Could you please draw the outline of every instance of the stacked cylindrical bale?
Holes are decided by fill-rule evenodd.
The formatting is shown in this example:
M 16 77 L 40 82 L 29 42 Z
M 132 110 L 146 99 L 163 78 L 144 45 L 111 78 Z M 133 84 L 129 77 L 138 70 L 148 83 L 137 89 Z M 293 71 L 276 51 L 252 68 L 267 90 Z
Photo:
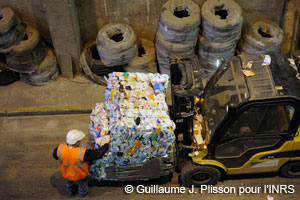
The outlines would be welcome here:
M 20 76 L 23 81 L 28 83 L 32 85 L 40 86 L 48 84 L 53 81 L 57 79 L 59 73 L 56 58 L 53 51 L 49 48 L 46 48 L 46 54 L 44 58 L 35 69 L 32 73 L 21 73 Z
M 25 35 L 24 39 L 10 48 L 9 52 L 5 55 L 7 64 L 8 64 L 9 68 L 15 71 L 21 72 L 24 73 L 31 73 L 35 71 L 35 70 L 43 60 L 45 57 L 45 52 L 43 44 L 40 37 L 40 33 L 33 27 L 29 26 L 27 26 L 25 30 Z
M 129 25 L 125 24 L 106 24 L 98 33 L 97 38 L 96 43 L 97 41 L 97 49 L 103 63 L 107 66 L 118 66 L 130 63 L 136 56 L 137 52 L 136 35 L 133 30 Z
M 6 68 L 7 68 L 16 72 L 20 72 L 21 80 L 25 81 L 32 85 L 44 85 L 56 80 L 58 74 L 58 70 L 55 56 L 52 50 L 46 47 L 43 42 L 40 35 L 39 31 L 33 27 L 28 25 L 22 24 L 21 22 L 15 13 L 11 8 L 5 7 L 0 10 L 0 13 L 2 17 L 0 21 L 0 53 L 4 54 L 5 58 Z
M 106 85 L 106 81 L 104 77 L 105 76 L 112 72 L 117 72 L 122 71 L 122 66 L 113 66 L 109 67 L 104 64 L 101 59 L 98 52 L 97 48 L 96 41 L 92 41 L 87 43 L 83 49 L 83 50 L 80 57 L 80 64 L 83 75 L 88 79 L 100 85 Z
M 126 72 L 134 72 L 151 73 L 155 73 L 157 72 L 157 68 L 155 54 L 155 50 L 154 43 L 149 40 L 143 38 L 139 39 L 138 37 L 137 41 L 138 49 L 138 54 L 128 65 L 124 65 L 122 69 Z
M 83 49 L 80 59 L 80 63 L 82 71 L 85 77 L 94 82 L 101 85 L 106 85 L 105 77 L 110 73 L 123 71 L 123 67 L 133 61 L 138 54 L 137 42 L 137 38 L 133 30 L 129 25 L 125 24 L 118 23 L 116 24 L 108 24 L 103 27 L 99 31 L 97 35 L 96 41 L 92 41 L 87 43 Z
M 203 5 L 201 9 L 202 11 L 201 15 L 202 17 L 202 27 L 199 36 L 199 46 L 198 51 L 199 61 L 201 66 L 201 70 L 203 77 L 209 80 L 213 75 L 216 71 L 220 65 L 234 55 L 237 42 L 241 35 L 242 24 L 243 22 L 242 10 L 240 6 L 232 0 L 207 0 Z
M 259 21 L 251 22 L 247 28 L 240 41 L 239 40 L 238 49 L 239 53 L 251 54 L 265 52 L 280 52 L 281 47 L 283 42 L 284 35 L 282 29 L 275 23 L 271 21 L 263 20 L 265 21 Z
M 86 44 L 81 54 L 80 61 L 82 71 L 86 78 L 100 85 L 106 85 L 105 76 L 112 72 L 118 72 L 122 71 L 131 72 L 156 73 L 157 69 L 155 57 L 155 50 L 153 42 L 145 39 L 139 39 L 129 25 L 125 24 L 121 24 L 108 24 L 101 29 L 98 33 L 96 41 L 93 41 Z
M 18 17 L 12 9 L 8 7 L 5 7 L 0 9 L 0 17 L 1 15 L 0 22 L 0 85 L 7 85 L 19 80 L 19 74 L 18 72 L 14 72 L 7 68 L 7 65 L 4 54 L 8 52 L 11 46 L 18 43 L 19 42 L 24 38 L 24 25 L 23 25 Z
M 8 48 L 21 41 L 24 37 L 24 26 L 21 22 L 21 21 L 12 9 L 8 7 L 3 7 L 5 8 L 0 9 L 0 17 L 1 15 L 0 24 L 0 53 L 4 53 L 8 51 L 9 50 Z
M 160 19 L 159 26 L 156 37 L 156 50 L 157 60 L 159 64 L 159 69 L 160 73 L 170 74 L 169 63 L 169 59 L 174 56 L 186 55 L 190 54 L 194 54 L 196 45 L 200 22 L 200 9 L 197 4 L 190 0 L 169 0 L 163 5 L 161 14 Z

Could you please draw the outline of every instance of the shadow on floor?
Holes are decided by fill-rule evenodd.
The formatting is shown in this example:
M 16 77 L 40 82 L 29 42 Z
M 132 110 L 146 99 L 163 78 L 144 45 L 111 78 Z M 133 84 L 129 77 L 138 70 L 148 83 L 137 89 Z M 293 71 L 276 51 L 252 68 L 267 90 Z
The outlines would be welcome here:
M 265 173 L 249 174 L 233 175 L 226 175 L 222 178 L 221 179 L 218 183 L 223 183 L 224 181 L 237 180 L 245 180 L 250 179 L 267 178 L 273 178 L 277 176 L 282 177 L 276 172 L 273 172 L 269 173 Z M 181 180 L 181 175 L 179 175 L 178 178 L 178 183 L 180 186 L 184 186 Z
M 160 185 L 170 183 L 172 176 L 167 176 L 163 177 L 156 179 L 141 181 L 99 181 L 95 179 L 89 179 L 89 187 L 104 187 L 102 186 L 109 187 L 123 187 L 127 185 L 137 186 L 140 185 L 148 186 L 153 185 Z
M 269 178 L 278 176 L 278 173 L 276 172 L 272 172 L 274 173 L 264 173 L 250 174 L 234 175 L 229 175 L 225 176 L 222 180 L 224 181 L 225 180 L 235 180 L 252 179 L 265 178 Z
M 58 193 L 63 196 L 68 197 L 68 196 L 65 190 L 65 185 L 64 180 L 62 176 L 60 171 L 58 171 L 54 173 L 50 178 L 50 183 L 53 187 L 57 189 Z

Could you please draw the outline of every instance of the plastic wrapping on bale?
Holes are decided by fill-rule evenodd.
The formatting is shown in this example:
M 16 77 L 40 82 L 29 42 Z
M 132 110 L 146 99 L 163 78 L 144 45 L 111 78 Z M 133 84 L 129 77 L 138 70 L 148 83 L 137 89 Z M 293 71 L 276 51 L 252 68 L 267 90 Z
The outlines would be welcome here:
M 242 11 L 241 7 L 234 1 L 230 0 L 207 0 L 202 7 L 202 26 L 201 31 L 199 36 L 198 51 L 199 60 L 200 66 L 201 76 L 207 80 L 209 80 L 214 74 L 218 68 L 220 66 L 227 60 L 234 55 L 236 47 L 237 41 L 240 39 L 243 20 Z
M 200 9 L 198 5 L 194 2 L 190 0 L 169 0 L 162 6 L 162 11 L 160 17 L 159 27 L 156 36 L 156 50 L 157 60 L 159 65 L 159 69 L 160 73 L 164 73 L 170 75 L 169 61 L 170 57 L 177 56 L 182 56 L 192 54 L 194 54 L 195 48 L 197 41 L 197 37 L 199 30 L 199 25 L 201 20 L 200 15 Z
M 239 47 L 239 52 L 242 54 L 251 54 L 267 52 L 280 52 L 281 46 L 283 42 L 284 36 L 284 34 L 281 28 L 275 23 L 271 21 L 267 20 L 258 20 L 260 21 L 250 22 L 249 26 L 243 35 L 242 39 L 240 40 L 238 45 Z
M 221 43 L 235 40 L 236 37 L 240 35 L 241 30 L 243 21 L 242 10 L 240 6 L 236 2 L 232 0 L 207 0 L 203 5 L 201 9 L 202 11 L 202 36 L 209 40 L 209 41 Z
M 122 69 L 126 72 L 131 72 L 150 73 L 155 73 L 157 72 L 157 68 L 155 60 L 156 60 L 155 55 L 155 50 L 154 43 L 148 40 L 141 38 L 142 39 L 137 39 L 138 49 L 138 54 L 128 65 L 124 65 Z
M 125 24 L 118 23 L 116 24 L 108 24 L 103 27 L 98 33 L 96 41 L 97 45 L 97 49 L 102 61 L 105 65 L 110 67 L 123 65 L 131 62 L 137 54 L 136 35 L 133 30 L 129 25 Z
M 98 148 L 100 147 L 100 138 L 108 134 L 111 136 L 111 145 L 109 151 L 100 159 L 95 162 L 91 167 L 91 175 L 99 180 L 106 180 L 105 168 L 119 166 L 123 166 L 137 164 L 142 164 L 154 157 L 163 157 L 168 158 L 167 154 L 171 148 L 171 144 L 175 141 L 175 137 L 174 133 L 175 125 L 168 115 L 168 107 L 165 101 L 165 95 L 168 85 L 168 75 L 155 74 L 151 73 L 147 74 L 141 73 L 127 73 L 115 72 L 110 74 L 107 82 L 107 86 L 105 94 L 105 102 L 95 106 L 90 117 L 90 133 L 94 139 L 92 143 Z

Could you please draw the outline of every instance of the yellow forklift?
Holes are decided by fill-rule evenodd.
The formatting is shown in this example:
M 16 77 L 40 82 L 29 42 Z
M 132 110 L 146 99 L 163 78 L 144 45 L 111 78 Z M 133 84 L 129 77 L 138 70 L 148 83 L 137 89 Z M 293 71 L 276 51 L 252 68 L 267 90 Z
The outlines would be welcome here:
M 219 67 L 216 73 L 206 84 L 200 74 L 197 56 L 176 57 L 172 59 L 170 64 L 171 74 L 172 104 L 172 117 L 176 124 L 176 133 L 179 149 L 190 149 L 188 162 L 181 168 L 181 179 L 184 185 L 191 185 L 216 184 L 223 175 L 274 172 L 279 171 L 284 177 L 300 177 L 300 81 L 297 77 L 297 70 L 294 63 L 286 55 L 278 54 L 259 54 L 255 55 L 246 55 L 234 57 Z M 205 83 L 205 89 L 202 88 Z

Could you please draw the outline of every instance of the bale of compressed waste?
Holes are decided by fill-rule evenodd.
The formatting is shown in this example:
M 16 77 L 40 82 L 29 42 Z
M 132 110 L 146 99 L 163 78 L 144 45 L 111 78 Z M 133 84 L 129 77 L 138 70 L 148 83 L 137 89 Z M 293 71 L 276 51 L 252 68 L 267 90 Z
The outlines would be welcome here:
M 174 131 L 175 125 L 168 115 L 168 107 L 165 100 L 165 93 L 168 86 L 169 78 L 166 74 L 114 72 L 110 74 L 107 82 L 107 86 L 105 94 L 105 103 L 96 104 L 90 117 L 90 134 L 92 137 L 92 144 L 98 149 L 101 144 L 101 139 L 107 135 L 111 135 L 111 143 L 110 148 L 106 154 L 100 159 L 95 162 L 91 167 L 91 175 L 99 180 L 106 180 L 105 168 L 119 166 L 124 166 L 136 164 L 142 164 L 154 157 L 167 157 L 175 138 Z

